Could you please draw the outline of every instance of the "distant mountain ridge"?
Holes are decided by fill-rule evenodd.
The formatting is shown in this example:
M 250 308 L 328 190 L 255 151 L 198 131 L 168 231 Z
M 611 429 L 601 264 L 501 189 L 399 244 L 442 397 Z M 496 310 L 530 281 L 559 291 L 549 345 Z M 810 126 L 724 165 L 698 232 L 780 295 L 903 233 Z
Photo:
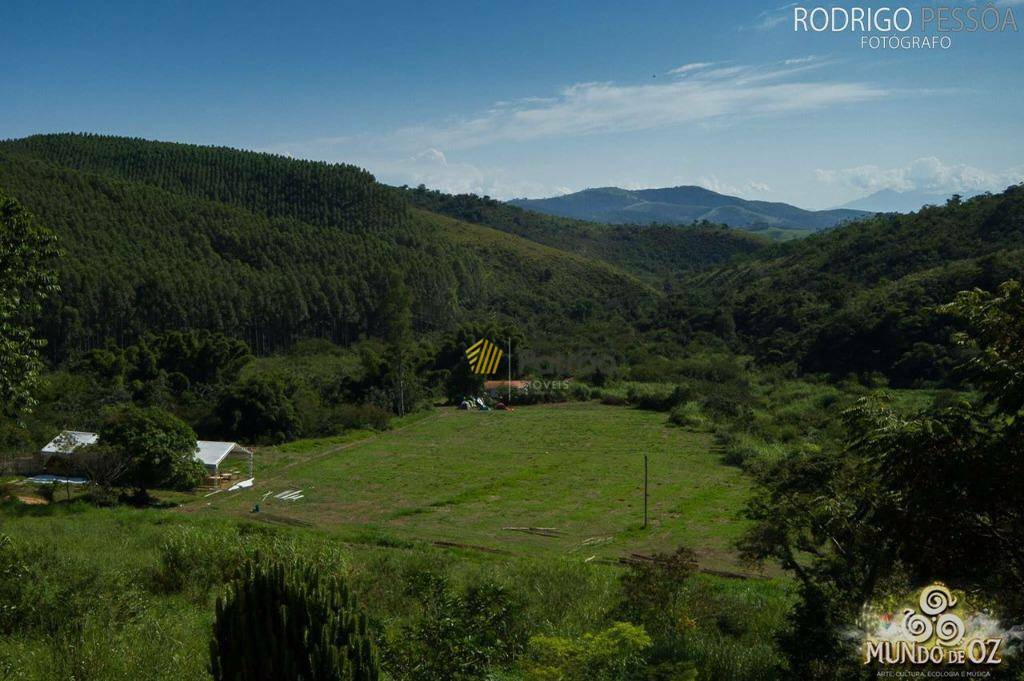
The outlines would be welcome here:
M 952 192 L 946 193 L 936 192 L 906 191 L 902 192 L 891 189 L 883 189 L 869 195 L 842 205 L 839 209 L 846 209 L 863 210 L 873 212 L 891 212 L 906 213 L 915 212 L 927 205 L 944 205 L 948 199 L 952 196 Z M 974 191 L 965 191 L 960 193 L 963 199 L 971 198 L 980 192 Z
M 786 203 L 748 200 L 723 194 L 696 186 L 628 190 L 615 187 L 593 188 L 561 196 L 542 199 L 512 199 L 510 204 L 547 214 L 613 224 L 688 224 L 705 220 L 751 231 L 767 229 L 797 229 L 817 231 L 833 227 L 844 222 L 868 216 L 868 212 L 843 208 L 818 211 L 806 210 Z

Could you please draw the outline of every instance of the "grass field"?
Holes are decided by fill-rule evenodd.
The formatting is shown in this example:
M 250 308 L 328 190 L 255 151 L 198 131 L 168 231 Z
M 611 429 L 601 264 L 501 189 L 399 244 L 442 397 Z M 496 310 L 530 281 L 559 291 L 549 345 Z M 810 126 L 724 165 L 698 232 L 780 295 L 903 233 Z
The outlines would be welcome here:
M 467 412 L 443 409 L 379 435 L 356 433 L 340 439 L 302 442 L 257 452 L 257 483 L 252 489 L 200 498 L 184 506 L 184 511 L 245 516 L 257 520 L 316 527 L 354 538 L 374 538 L 382 543 L 424 541 L 515 554 L 557 554 L 612 559 L 631 552 L 650 553 L 684 544 L 696 550 L 703 568 L 740 570 L 732 544 L 744 525 L 737 515 L 748 492 L 748 481 L 738 469 L 721 464 L 711 436 L 666 425 L 664 414 L 584 402 L 518 408 L 513 412 Z M 649 456 L 649 527 L 641 529 L 643 502 L 643 453 Z M 302 500 L 281 501 L 271 496 L 286 490 L 302 490 Z M 554 528 L 551 537 L 509 528 Z M 259 500 L 261 513 L 249 513 Z
M 434 680 L 445 676 L 408 672 L 418 663 L 421 644 L 462 653 L 463 634 L 432 638 L 429 585 L 446 584 L 445 600 L 491 584 L 500 587 L 516 625 L 518 647 L 528 634 L 576 637 L 604 629 L 617 620 L 624 593 L 618 557 L 673 550 L 682 544 L 695 550 L 701 567 L 710 572 L 745 572 L 732 546 L 745 524 L 738 514 L 749 491 L 747 474 L 724 463 L 711 435 L 667 425 L 666 414 L 590 402 L 516 408 L 513 412 L 464 412 L 446 408 L 399 419 L 389 432 L 351 431 L 338 437 L 302 440 L 256 451 L 256 486 L 240 492 L 160 492 L 161 508 L 97 508 L 79 499 L 32 506 L 10 500 L 0 505 L 0 530 L 11 539 L 0 543 L 0 568 L 16 556 L 24 564 L 7 588 L 19 624 L 0 640 L 0 677 L 27 681 L 168 679 L 195 681 L 207 680 L 208 644 L 214 600 L 242 564 L 269 556 L 300 557 L 346 576 L 368 612 L 394 678 Z M 772 644 L 792 601 L 787 579 L 736 579 L 716 574 L 698 574 L 685 584 L 686 633 L 676 654 L 693 661 L 708 681 L 769 679 L 778 660 Z M 650 527 L 641 529 L 643 456 L 650 457 Z M 519 661 L 495 663 L 493 678 L 521 679 Z M 302 490 L 303 499 L 285 502 L 271 496 L 286 490 Z M 544 536 L 509 528 L 555 528 Z

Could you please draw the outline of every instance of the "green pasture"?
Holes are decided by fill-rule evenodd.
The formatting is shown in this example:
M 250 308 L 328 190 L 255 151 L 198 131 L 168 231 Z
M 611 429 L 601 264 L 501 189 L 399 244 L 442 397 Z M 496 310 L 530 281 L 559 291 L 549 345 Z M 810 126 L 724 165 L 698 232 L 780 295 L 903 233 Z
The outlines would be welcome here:
M 247 491 L 200 496 L 182 510 L 189 512 L 241 515 L 271 523 L 312 526 L 351 537 L 377 537 L 381 543 L 428 542 L 461 549 L 514 554 L 560 554 L 585 559 L 613 559 L 633 553 L 668 551 L 683 543 L 695 549 L 704 568 L 740 570 L 732 544 L 744 528 L 738 513 L 748 492 L 748 481 L 740 470 L 722 464 L 711 435 L 687 431 L 667 424 L 664 414 L 591 403 L 572 403 L 518 408 L 511 412 L 484 412 L 443 409 L 378 435 L 363 433 L 258 450 L 256 485 Z M 643 455 L 647 454 L 649 478 L 648 527 L 643 529 Z M 287 502 L 274 496 L 289 490 L 301 490 L 302 499 Z

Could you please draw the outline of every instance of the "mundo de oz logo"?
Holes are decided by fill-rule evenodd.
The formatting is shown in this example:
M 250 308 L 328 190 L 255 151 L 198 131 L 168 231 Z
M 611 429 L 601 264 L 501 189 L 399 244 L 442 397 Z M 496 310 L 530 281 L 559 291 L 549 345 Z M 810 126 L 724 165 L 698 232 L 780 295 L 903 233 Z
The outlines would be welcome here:
M 864 663 L 910 665 L 933 664 L 955 664 L 996 665 L 1002 661 L 1002 649 L 1006 633 L 995 619 L 984 612 L 973 612 L 943 584 L 937 583 L 924 588 L 915 603 L 890 605 L 889 607 L 866 606 L 862 618 Z

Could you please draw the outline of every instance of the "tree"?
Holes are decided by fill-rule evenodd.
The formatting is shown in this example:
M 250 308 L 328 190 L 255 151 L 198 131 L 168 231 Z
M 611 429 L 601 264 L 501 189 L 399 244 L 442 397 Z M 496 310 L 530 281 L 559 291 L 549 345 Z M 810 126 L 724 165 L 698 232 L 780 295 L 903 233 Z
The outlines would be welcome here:
M 201 482 L 205 474 L 204 466 L 195 458 L 197 438 L 195 432 L 185 423 L 173 415 L 156 407 L 141 408 L 134 405 L 128 405 L 114 410 L 108 414 L 99 431 L 99 442 L 105 447 L 114 448 L 128 463 L 124 481 L 138 489 L 140 499 L 148 498 L 148 489 L 167 486 L 179 489 L 192 489 Z
M 306 566 L 254 562 L 248 566 L 246 574 L 229 585 L 226 595 L 217 600 L 211 645 L 211 673 L 216 681 L 375 681 L 380 676 L 377 652 L 368 630 L 367 620 L 343 581 Z
M 130 457 L 124 455 L 120 448 L 104 443 L 97 443 L 77 448 L 74 456 L 76 464 L 87 474 L 90 483 L 103 499 L 109 498 L 114 487 L 122 483 L 126 476 L 131 471 L 132 463 Z
M 8 416 L 29 410 L 34 404 L 32 392 L 42 365 L 38 354 L 43 342 L 34 338 L 30 321 L 39 311 L 42 300 L 57 290 L 56 277 L 51 268 L 51 261 L 57 256 L 56 241 L 52 233 L 38 224 L 34 219 L 17 201 L 0 194 L 0 406 Z
M 759 473 L 758 490 L 746 513 L 755 523 L 743 541 L 746 555 L 755 559 L 775 558 L 798 577 L 800 598 L 792 615 L 793 629 L 781 640 L 794 675 L 803 678 L 839 678 L 858 665 L 848 656 L 841 630 L 852 623 L 863 603 L 880 594 L 937 580 L 987 594 L 999 607 L 998 616 L 1014 621 L 1024 615 L 1024 419 L 1024 292 L 1018 282 L 1006 282 L 995 295 L 978 290 L 962 293 L 940 312 L 957 317 L 968 327 L 955 341 L 974 356 L 964 366 L 983 398 L 976 401 L 947 399 L 917 413 L 903 414 L 884 396 L 868 396 L 843 414 L 848 435 L 844 449 L 796 454 Z
M 391 396 L 391 411 L 403 417 L 407 408 L 413 406 L 411 399 L 407 401 L 407 395 L 416 391 L 408 391 L 415 377 L 409 370 L 412 340 L 411 335 L 411 298 L 399 271 L 394 269 L 389 272 L 385 285 L 386 291 L 381 314 L 386 326 L 383 336 L 387 344 L 387 349 L 385 354 L 387 371 L 383 382 Z
M 247 440 L 260 440 L 280 442 L 296 437 L 300 431 L 300 420 L 291 399 L 295 388 L 280 379 L 267 376 L 254 376 L 232 384 L 221 397 L 216 408 L 216 412 L 226 432 L 235 437 Z

